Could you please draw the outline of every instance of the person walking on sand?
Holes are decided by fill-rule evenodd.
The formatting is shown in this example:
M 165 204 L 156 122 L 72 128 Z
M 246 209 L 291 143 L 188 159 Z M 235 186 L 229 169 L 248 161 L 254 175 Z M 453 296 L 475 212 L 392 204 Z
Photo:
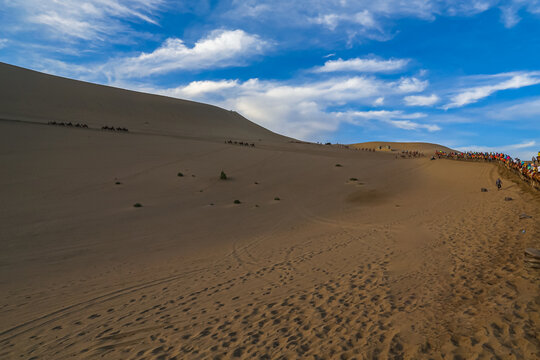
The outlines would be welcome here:
M 502 187 L 502 182 L 500 178 L 499 177 L 496 181 L 496 185 L 499 191 Z

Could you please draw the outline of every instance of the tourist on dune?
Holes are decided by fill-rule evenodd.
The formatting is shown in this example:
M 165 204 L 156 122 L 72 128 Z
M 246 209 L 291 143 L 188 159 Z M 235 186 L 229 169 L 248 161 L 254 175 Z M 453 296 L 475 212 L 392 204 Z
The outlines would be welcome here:
M 502 187 L 502 182 L 500 178 L 499 177 L 496 181 L 496 185 L 499 191 Z

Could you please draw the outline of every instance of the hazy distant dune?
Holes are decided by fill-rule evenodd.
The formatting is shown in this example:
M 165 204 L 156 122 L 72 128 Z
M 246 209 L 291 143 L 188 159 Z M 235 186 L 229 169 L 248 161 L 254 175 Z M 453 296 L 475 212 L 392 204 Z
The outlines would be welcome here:
M 455 151 L 447 147 L 438 144 L 419 142 L 392 142 L 375 141 L 371 142 L 367 142 L 351 144 L 350 146 L 354 148 L 367 148 L 374 149 L 378 150 L 379 146 L 381 146 L 386 149 L 389 145 L 391 149 L 399 152 L 404 151 L 417 151 L 422 152 L 426 154 L 431 154 L 438 150 L 444 151 L 448 152 Z

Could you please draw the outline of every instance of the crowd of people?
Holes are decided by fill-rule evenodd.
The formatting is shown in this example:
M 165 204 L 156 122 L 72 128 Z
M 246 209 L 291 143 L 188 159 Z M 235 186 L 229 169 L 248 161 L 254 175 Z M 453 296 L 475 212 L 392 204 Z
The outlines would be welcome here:
M 521 179 L 526 181 L 538 189 L 540 189 L 540 166 L 539 161 L 523 161 L 517 158 L 513 158 L 506 154 L 501 153 L 473 152 L 452 152 L 436 151 L 435 157 L 458 160 L 495 162 L 500 165 L 503 166 L 519 175 Z

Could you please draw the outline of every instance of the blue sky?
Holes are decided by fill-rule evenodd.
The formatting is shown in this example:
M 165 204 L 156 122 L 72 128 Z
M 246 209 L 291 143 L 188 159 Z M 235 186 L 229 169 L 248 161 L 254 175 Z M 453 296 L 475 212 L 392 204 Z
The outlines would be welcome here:
M 0 61 L 71 78 L 209 103 L 240 112 L 249 119 L 274 131 L 304 140 L 347 143 L 377 140 L 436 142 L 461 150 L 502 151 L 528 160 L 540 150 L 540 0 L 505 0 L 433 1 L 427 0 L 331 1 L 236 0 L 220 1 L 115 0 L 61 1 L 31 0 L 20 1 L 0 0 Z

